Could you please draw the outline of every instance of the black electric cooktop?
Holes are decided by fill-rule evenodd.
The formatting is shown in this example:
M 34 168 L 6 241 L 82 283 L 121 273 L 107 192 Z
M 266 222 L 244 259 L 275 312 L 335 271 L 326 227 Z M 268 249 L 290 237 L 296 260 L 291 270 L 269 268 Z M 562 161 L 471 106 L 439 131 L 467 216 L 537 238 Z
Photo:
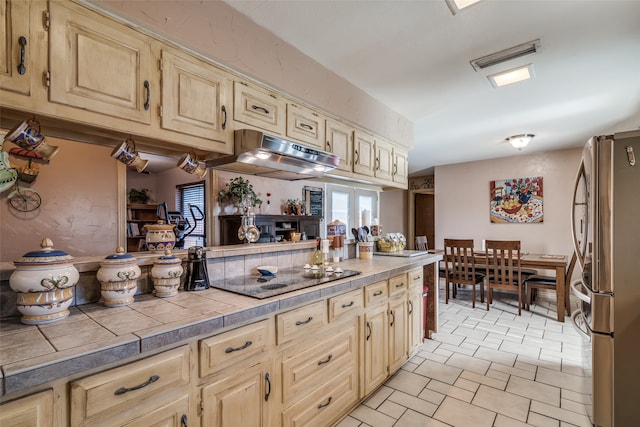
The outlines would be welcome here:
M 294 268 L 279 270 L 275 276 L 262 276 L 258 274 L 231 279 L 212 282 L 210 286 L 219 289 L 257 298 L 262 299 L 286 293 L 301 289 L 318 285 L 361 274 L 361 271 L 345 270 L 339 274 L 332 272 L 315 271 L 310 269 Z

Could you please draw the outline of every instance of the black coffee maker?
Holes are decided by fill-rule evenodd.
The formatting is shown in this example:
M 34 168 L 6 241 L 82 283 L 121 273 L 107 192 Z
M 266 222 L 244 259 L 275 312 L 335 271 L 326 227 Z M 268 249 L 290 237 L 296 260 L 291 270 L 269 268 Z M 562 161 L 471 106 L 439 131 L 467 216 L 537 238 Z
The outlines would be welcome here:
M 207 289 L 210 287 L 206 263 L 206 251 L 204 247 L 198 246 L 193 246 L 188 249 L 188 258 L 186 278 L 184 286 L 184 291 L 195 291 Z

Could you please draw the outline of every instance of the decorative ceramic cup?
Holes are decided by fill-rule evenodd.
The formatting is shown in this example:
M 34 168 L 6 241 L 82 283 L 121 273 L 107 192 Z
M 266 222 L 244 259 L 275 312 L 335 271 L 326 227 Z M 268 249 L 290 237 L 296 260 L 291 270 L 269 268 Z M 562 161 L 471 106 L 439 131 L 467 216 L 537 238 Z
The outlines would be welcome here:
M 359 256 L 360 259 L 372 259 L 373 255 L 374 242 L 372 241 L 370 242 L 358 242 Z
M 40 123 L 34 118 L 23 121 L 11 130 L 5 135 L 5 141 L 9 141 L 28 151 L 34 151 L 41 155 L 46 160 L 50 160 L 57 152 L 60 147 L 49 145 L 46 141 L 40 130 Z
M 101 293 L 105 307 L 116 307 L 128 305 L 134 301 L 134 296 L 137 290 L 138 280 L 141 275 L 141 270 L 137 263 L 136 258 L 129 254 L 125 253 L 124 248 L 118 247 L 115 254 L 107 256 L 100 264 L 100 268 L 95 276 L 101 285 Z
M 21 322 L 32 325 L 47 323 L 63 319 L 69 315 L 68 308 L 71 304 L 73 299 L 73 287 L 79 279 L 79 274 L 72 262 L 76 259 L 63 251 L 53 249 L 53 245 L 51 239 L 45 238 L 40 245 L 42 249 L 26 253 L 20 260 L 14 262 L 16 269 L 12 274 L 9 280 L 10 287 L 17 293 L 17 309 L 22 315 Z
M 206 166 L 204 162 L 199 162 L 195 157 L 195 155 L 192 156 L 190 153 L 184 153 L 181 157 L 177 163 L 177 166 L 186 172 L 190 174 L 195 174 L 198 178 L 202 179 L 206 176 L 207 172 Z
M 153 261 L 154 265 L 151 270 L 155 291 L 155 295 L 161 298 L 172 297 L 178 294 L 178 290 L 180 285 L 180 280 L 184 270 L 182 266 L 182 260 L 172 254 L 170 249 L 165 249 L 165 255 Z
M 144 227 L 146 230 L 146 240 L 147 250 L 159 253 L 164 253 L 166 249 L 172 250 L 174 248 L 176 240 L 176 236 L 174 232 L 174 224 L 165 224 L 164 221 L 158 221 L 158 224 L 145 224 Z
M 146 168 L 148 161 L 141 158 L 135 147 L 135 143 L 132 138 L 129 138 L 124 141 L 112 151 L 111 156 L 123 163 L 129 166 L 132 166 L 136 168 L 137 172 L 142 172 Z

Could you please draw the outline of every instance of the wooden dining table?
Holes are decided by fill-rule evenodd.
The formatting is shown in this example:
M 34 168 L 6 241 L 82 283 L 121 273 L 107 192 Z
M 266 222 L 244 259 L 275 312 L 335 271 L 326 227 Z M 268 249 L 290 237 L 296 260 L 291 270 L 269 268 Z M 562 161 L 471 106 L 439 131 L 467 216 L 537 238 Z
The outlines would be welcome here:
M 565 280 L 566 271 L 568 263 L 568 257 L 565 255 L 537 254 L 525 252 L 521 252 L 521 268 L 526 269 L 547 270 L 554 271 L 556 283 L 557 320 L 564 323 L 565 315 L 565 310 L 569 313 L 570 307 L 568 285 Z M 474 254 L 474 262 L 482 265 L 485 261 L 485 253 L 476 251 Z M 444 250 L 437 250 L 433 252 L 439 252 L 444 253 Z M 482 270 L 477 271 L 482 272 Z

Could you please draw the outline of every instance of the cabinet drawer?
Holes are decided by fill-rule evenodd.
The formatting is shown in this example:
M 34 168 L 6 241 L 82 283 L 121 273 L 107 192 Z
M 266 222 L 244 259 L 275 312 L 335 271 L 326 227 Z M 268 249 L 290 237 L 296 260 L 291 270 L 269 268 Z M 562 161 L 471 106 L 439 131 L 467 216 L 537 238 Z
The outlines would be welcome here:
M 200 377 L 204 377 L 230 366 L 238 363 L 254 355 L 268 350 L 272 342 L 271 324 L 269 320 L 259 322 L 236 329 L 216 336 L 199 341 Z
M 344 411 L 350 407 L 357 399 L 358 392 L 356 368 L 354 367 L 346 371 L 341 372 L 308 395 L 282 412 L 282 427 L 325 426 L 330 425 L 343 415 Z
M 290 103 L 287 106 L 286 133 L 288 137 L 307 143 L 320 148 L 324 150 L 324 140 L 325 124 L 324 119 L 316 112 L 305 107 Z
M 320 301 L 276 316 L 277 332 L 277 343 L 281 344 L 308 333 L 309 331 L 314 330 L 327 324 L 327 310 L 325 301 Z
M 296 400 L 321 384 L 328 378 L 347 367 L 357 367 L 357 327 L 358 323 L 355 318 L 347 327 L 340 327 L 340 331 L 333 336 L 302 352 L 297 349 L 291 351 L 292 357 L 284 355 L 282 365 L 283 387 L 283 405 L 286 407 Z
M 188 345 L 155 356 L 78 380 L 71 383 L 71 426 L 80 425 L 93 417 L 105 419 L 148 401 L 163 392 L 172 391 L 189 384 L 190 351 Z
M 285 123 L 286 119 L 286 102 L 280 97 L 261 88 L 255 87 L 243 82 L 236 81 L 234 84 L 234 120 L 260 128 L 280 135 L 284 134 Z
M 381 302 L 385 302 L 388 296 L 388 289 L 386 280 L 369 285 L 365 286 L 364 290 L 365 294 L 365 306 L 369 307 L 370 306 Z
M 363 307 L 363 293 L 361 289 L 359 289 L 328 299 L 329 317 L 329 322 L 336 320 L 349 313 L 357 313 L 358 310 Z
M 423 270 L 424 269 L 420 268 L 419 269 L 415 269 L 408 272 L 409 282 L 409 288 L 413 288 L 414 286 L 418 286 L 422 287 L 423 283 Z
M 408 277 L 407 273 L 406 273 L 393 277 L 389 279 L 389 295 L 393 295 L 400 292 L 404 291 L 408 289 Z

